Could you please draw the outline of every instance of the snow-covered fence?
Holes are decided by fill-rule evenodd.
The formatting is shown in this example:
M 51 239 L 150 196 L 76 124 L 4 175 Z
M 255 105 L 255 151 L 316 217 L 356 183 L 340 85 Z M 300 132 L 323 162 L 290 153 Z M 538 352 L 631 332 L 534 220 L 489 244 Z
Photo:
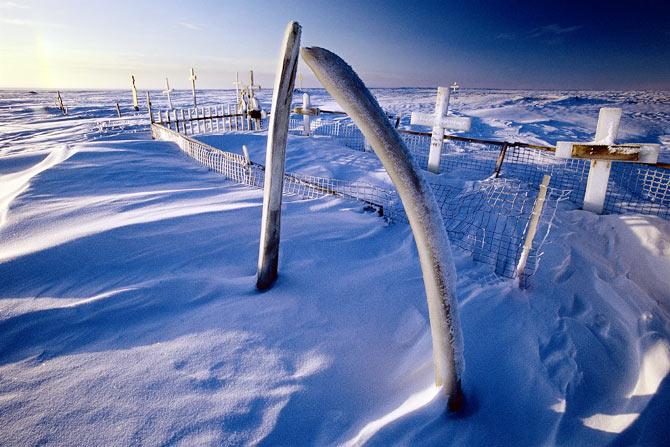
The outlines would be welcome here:
M 464 190 L 440 184 L 430 184 L 437 199 L 446 224 L 449 237 L 453 244 L 473 254 L 474 260 L 494 266 L 495 273 L 504 277 L 513 278 L 523 246 L 532 209 L 537 193 L 536 188 L 529 188 L 526 183 L 507 179 L 489 179 L 482 182 L 471 182 Z M 290 197 L 300 199 L 313 199 L 329 195 L 358 200 L 393 221 L 406 222 L 406 217 L 396 191 L 382 188 L 363 182 L 356 182 L 291 173 L 285 173 L 283 193 Z M 208 145 L 158 123 L 151 126 L 153 138 L 176 143 L 184 152 L 209 168 L 238 183 L 262 189 L 264 182 L 264 165 L 249 162 L 243 153 L 226 152 Z M 566 199 L 570 192 L 549 188 L 533 246 L 529 255 L 522 283 L 536 271 L 542 252 L 543 243 L 551 226 L 558 203 Z M 342 124 L 340 128 L 350 131 L 352 127 Z M 299 124 L 302 131 L 302 119 Z
M 264 166 L 257 163 L 249 162 L 243 153 L 236 153 L 223 151 L 196 140 L 158 123 L 154 123 L 151 127 L 153 139 L 175 142 L 182 151 L 214 171 L 222 174 L 229 179 L 238 183 L 263 189 L 264 184 Z M 283 188 L 283 194 L 301 199 L 312 199 L 331 195 L 359 200 L 375 208 L 383 215 L 385 208 L 395 206 L 393 192 L 362 182 L 354 182 L 299 174 L 285 173 Z
M 168 128 L 187 135 L 241 131 L 262 130 L 267 129 L 267 119 L 250 120 L 247 113 L 237 113 L 235 104 L 226 104 L 215 106 L 206 106 L 187 108 L 178 108 L 156 111 L 151 114 L 152 122 L 161 124 Z
M 444 135 L 444 146 L 440 159 L 440 171 L 458 170 L 460 175 L 476 180 L 492 176 L 520 180 L 532 185 L 539 185 L 546 174 L 551 176 L 550 186 L 556 190 L 570 190 L 569 199 L 580 207 L 583 201 L 590 167 L 589 159 L 560 159 L 556 157 L 554 147 L 514 142 L 492 141 L 460 136 Z M 636 213 L 659 216 L 670 220 L 670 164 L 635 164 L 613 161 L 603 211 L 607 213 Z M 311 134 L 333 136 L 352 149 L 365 151 L 363 134 L 349 120 L 313 120 Z M 407 130 L 399 130 L 404 141 L 421 167 L 428 168 L 431 138 L 430 133 Z M 295 135 L 302 132 L 302 119 L 291 119 L 289 127 Z

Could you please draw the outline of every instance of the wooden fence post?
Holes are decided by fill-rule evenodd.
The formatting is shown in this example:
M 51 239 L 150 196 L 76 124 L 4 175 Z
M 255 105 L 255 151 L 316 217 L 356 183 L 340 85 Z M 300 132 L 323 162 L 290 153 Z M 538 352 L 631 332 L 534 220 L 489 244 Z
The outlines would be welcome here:
M 543 180 L 540 186 L 538 195 L 534 204 L 525 240 L 522 249 L 521 255 L 516 268 L 515 275 L 520 280 L 524 272 L 525 268 L 532 246 L 533 240 L 536 234 L 537 228 L 544 204 L 546 197 L 547 190 L 551 177 L 550 175 L 544 175 Z
M 150 95 L 148 91 L 146 93 L 147 106 L 150 120 L 150 124 L 154 124 L 154 120 L 152 112 L 152 107 L 150 97 Z
M 267 142 L 264 193 L 256 289 L 263 290 L 269 289 L 276 280 L 278 267 L 280 235 L 281 210 L 285 164 L 285 155 L 291 102 L 297 68 L 301 30 L 300 25 L 296 22 L 290 22 L 286 29 L 279 60 L 279 64 L 273 92 L 272 109 Z

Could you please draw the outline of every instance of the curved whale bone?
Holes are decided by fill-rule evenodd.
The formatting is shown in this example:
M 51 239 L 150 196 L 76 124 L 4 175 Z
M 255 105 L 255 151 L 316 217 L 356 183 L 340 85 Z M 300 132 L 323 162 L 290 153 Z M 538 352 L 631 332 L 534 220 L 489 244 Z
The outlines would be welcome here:
M 461 388 L 461 377 L 463 369 L 462 348 L 462 338 L 456 300 L 454 291 L 456 275 L 451 249 L 439 207 L 432 191 L 403 141 L 373 96 L 350 66 L 337 55 L 323 48 L 301 48 L 302 57 L 321 83 L 360 129 L 378 156 L 397 189 L 409 221 L 417 246 L 427 299 L 432 339 L 436 386 L 443 386 L 448 396 L 448 409 L 455 412 L 462 406 L 464 399 Z

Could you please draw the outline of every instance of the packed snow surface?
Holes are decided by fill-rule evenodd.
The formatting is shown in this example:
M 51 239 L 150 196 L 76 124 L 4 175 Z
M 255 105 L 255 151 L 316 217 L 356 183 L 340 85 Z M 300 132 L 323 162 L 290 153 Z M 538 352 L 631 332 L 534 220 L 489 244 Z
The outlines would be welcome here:
M 150 140 L 144 113 L 129 110 L 130 92 L 62 92 L 71 114 L 63 117 L 53 103 L 53 93 L 5 92 L 0 92 L 0 445 L 606 445 L 668 445 L 670 407 L 670 221 L 637 215 L 599 216 L 569 207 L 559 210 L 538 271 L 527 290 L 492 276 L 491 267 L 473 262 L 467 253 L 456 249 L 457 291 L 464 338 L 466 411 L 456 416 L 445 413 L 446 399 L 434 388 L 430 330 L 417 253 L 407 224 L 388 223 L 356 202 L 332 197 L 305 201 L 287 200 L 284 207 L 279 282 L 263 295 L 254 290 L 263 192 L 233 184 L 184 155 L 174 144 Z M 660 142 L 667 157 L 670 131 L 670 98 L 664 92 L 536 92 L 464 90 L 453 103 L 455 113 L 474 116 L 472 136 L 542 143 L 592 138 L 600 106 L 624 106 L 620 141 Z M 287 157 L 289 171 L 386 184 L 389 179 L 372 155 L 349 150 L 328 138 L 289 137 Z M 432 111 L 434 89 L 374 90 L 382 106 L 393 112 Z M 254 158 L 262 162 L 264 134 L 200 137 L 236 153 L 247 143 Z M 222 104 L 233 98 L 230 91 L 199 92 L 199 104 Z M 314 90 L 311 103 L 325 109 L 338 108 L 323 91 Z M 191 91 L 173 92 L 174 105 L 188 105 Z M 124 117 L 118 119 L 113 105 L 120 99 Z M 153 92 L 154 108 L 167 99 Z M 270 92 L 262 91 L 261 100 L 269 105 Z

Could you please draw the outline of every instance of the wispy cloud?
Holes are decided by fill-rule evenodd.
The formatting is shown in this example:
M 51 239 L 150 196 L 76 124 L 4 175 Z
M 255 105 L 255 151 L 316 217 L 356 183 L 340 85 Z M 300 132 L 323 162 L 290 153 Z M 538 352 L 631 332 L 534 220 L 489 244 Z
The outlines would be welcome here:
M 29 19 L 15 18 L 0 18 L 0 23 L 17 26 L 24 27 L 34 27 L 38 28 L 42 27 L 59 28 L 67 28 L 67 26 L 63 24 L 56 23 L 50 22 L 38 21 Z
M 184 28 L 191 30 L 201 30 L 202 28 L 202 26 L 200 25 L 188 22 L 179 22 L 179 25 Z
M 535 37 L 548 36 L 561 36 L 578 30 L 583 27 L 579 25 L 569 26 L 562 26 L 558 24 L 551 24 L 536 28 L 531 32 L 531 36 Z
M 0 1 L 0 9 L 26 9 L 30 8 L 28 6 L 24 4 L 20 4 L 12 1 Z
M 496 39 L 503 40 L 514 40 L 517 38 L 516 37 L 515 33 L 509 32 L 501 32 L 503 33 L 499 33 L 496 37 Z

